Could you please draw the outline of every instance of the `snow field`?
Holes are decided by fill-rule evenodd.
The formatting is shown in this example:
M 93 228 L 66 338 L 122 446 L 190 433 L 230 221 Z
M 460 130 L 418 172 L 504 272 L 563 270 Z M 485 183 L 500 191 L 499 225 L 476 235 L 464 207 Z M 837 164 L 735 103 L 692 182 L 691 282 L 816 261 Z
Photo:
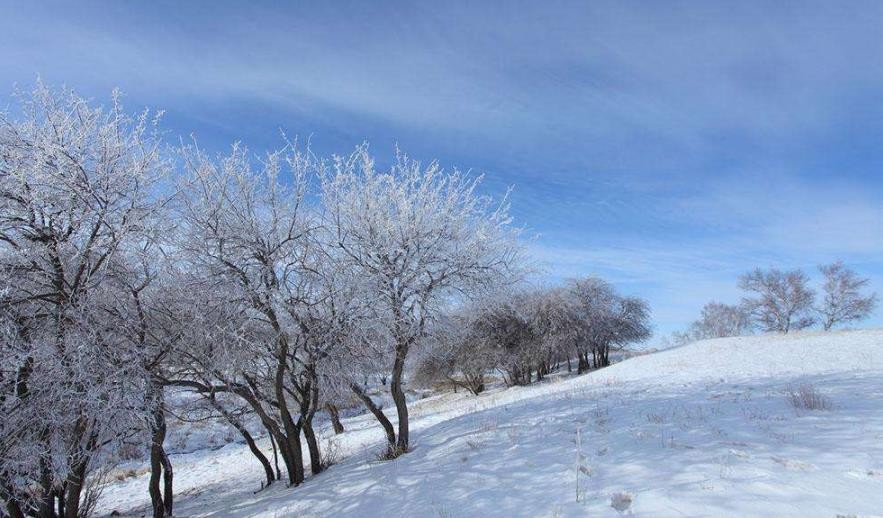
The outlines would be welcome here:
M 348 432 L 335 437 L 323 429 L 324 447 L 337 449 L 342 461 L 296 489 L 277 484 L 257 494 L 262 470 L 243 444 L 173 456 L 176 475 L 177 513 L 181 516 L 433 516 L 448 517 L 471 516 L 883 516 L 883 330 L 716 339 L 634 358 L 590 374 L 535 386 L 499 390 L 476 397 L 463 393 L 434 396 L 411 404 L 414 451 L 392 462 L 377 461 L 384 437 L 372 417 L 361 416 L 344 420 Z M 111 483 L 105 490 L 100 511 L 140 515 L 147 506 L 146 474 Z M 789 393 L 799 386 L 811 387 L 831 404 L 830 410 L 802 410 L 789 403 Z

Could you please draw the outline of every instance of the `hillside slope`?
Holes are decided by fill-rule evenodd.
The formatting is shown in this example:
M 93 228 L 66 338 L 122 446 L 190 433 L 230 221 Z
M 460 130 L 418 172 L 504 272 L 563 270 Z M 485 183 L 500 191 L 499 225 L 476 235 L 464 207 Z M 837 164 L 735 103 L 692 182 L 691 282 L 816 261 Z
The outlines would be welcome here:
M 346 421 L 348 432 L 331 440 L 344 460 L 295 490 L 278 485 L 254 495 L 262 473 L 243 446 L 232 444 L 220 450 L 174 456 L 179 495 L 176 514 L 183 516 L 586 516 L 796 516 L 883 516 L 883 330 L 714 339 L 631 359 L 594 373 L 537 386 L 499 391 L 477 397 L 449 393 L 414 403 L 414 451 L 390 463 L 374 460 L 383 437 L 370 418 L 360 417 Z M 147 504 L 145 475 L 108 486 L 100 510 L 140 515 Z M 789 394 L 802 387 L 812 387 L 830 408 L 823 410 L 800 410 L 789 403 Z

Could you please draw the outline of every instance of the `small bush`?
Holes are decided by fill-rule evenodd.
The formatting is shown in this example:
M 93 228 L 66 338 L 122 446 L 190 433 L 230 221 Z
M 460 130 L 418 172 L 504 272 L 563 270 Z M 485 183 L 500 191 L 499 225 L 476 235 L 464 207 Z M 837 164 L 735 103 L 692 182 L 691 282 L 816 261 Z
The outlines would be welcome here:
M 387 448 L 380 453 L 376 457 L 378 461 L 392 461 L 410 450 L 402 449 L 397 446 L 393 446 L 387 445 Z
M 333 440 L 329 440 L 321 451 L 320 454 L 320 464 L 324 470 L 339 462 L 341 456 L 340 453 L 340 447 L 337 441 Z
M 786 392 L 787 399 L 790 405 L 797 410 L 822 410 L 827 411 L 833 408 L 832 402 L 829 398 L 822 394 L 811 384 L 803 384 L 797 387 L 790 387 Z
M 631 505 L 633 501 L 634 497 L 632 494 L 625 492 L 616 492 L 611 497 L 611 507 L 617 511 L 623 513 L 627 511 Z

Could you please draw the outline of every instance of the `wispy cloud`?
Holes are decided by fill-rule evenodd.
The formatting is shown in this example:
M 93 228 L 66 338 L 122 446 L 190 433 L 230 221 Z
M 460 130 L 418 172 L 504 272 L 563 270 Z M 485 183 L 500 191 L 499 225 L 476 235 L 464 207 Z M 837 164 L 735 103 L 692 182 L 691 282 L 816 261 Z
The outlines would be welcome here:
M 497 193 L 514 184 L 513 206 L 518 219 L 542 237 L 531 246 L 536 257 L 548 263 L 551 278 L 597 272 L 652 300 L 661 330 L 685 324 L 706 300 L 738 298 L 733 281 L 738 272 L 756 265 L 811 266 L 840 256 L 873 276 L 878 292 L 883 271 L 883 150 L 876 137 L 883 132 L 883 40 L 878 35 L 883 9 L 879 2 L 832 3 L 716 2 L 544 2 L 477 3 L 331 2 L 323 4 L 245 4 L 237 2 L 132 4 L 90 2 L 22 3 L 0 7 L 0 87 L 32 82 L 37 74 L 99 97 L 120 85 L 132 104 L 166 108 L 173 136 L 194 132 L 202 139 L 223 143 L 242 137 L 255 149 L 277 143 L 280 126 L 290 134 L 311 135 L 320 151 L 342 151 L 368 137 L 380 153 L 399 143 L 413 155 L 487 173 L 486 191 Z

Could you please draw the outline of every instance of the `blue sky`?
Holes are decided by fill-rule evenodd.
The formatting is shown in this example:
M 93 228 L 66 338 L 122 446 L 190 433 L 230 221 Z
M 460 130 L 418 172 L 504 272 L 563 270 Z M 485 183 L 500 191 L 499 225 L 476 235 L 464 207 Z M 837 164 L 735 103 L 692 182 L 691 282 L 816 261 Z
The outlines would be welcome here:
M 54 86 L 63 83 L 103 102 L 113 87 L 121 87 L 132 110 L 147 106 L 166 110 L 165 124 L 172 137 L 195 135 L 204 146 L 219 149 L 240 138 L 256 151 L 279 145 L 279 130 L 309 138 L 319 153 L 344 152 L 366 138 L 377 155 L 391 155 L 396 143 L 414 156 L 486 174 L 485 190 L 498 194 L 512 184 L 516 220 L 538 236 L 529 246 L 551 280 L 596 273 L 613 280 L 624 291 L 649 298 L 660 335 L 684 326 L 708 300 L 737 302 L 736 276 L 753 266 L 814 267 L 839 257 L 872 279 L 873 288 L 883 295 L 883 61 L 883 2 L 416 2 L 201 2 L 5 2 L 0 5 L 0 92 L 30 86 L 38 75 Z M 883 326 L 882 310 L 867 325 Z

